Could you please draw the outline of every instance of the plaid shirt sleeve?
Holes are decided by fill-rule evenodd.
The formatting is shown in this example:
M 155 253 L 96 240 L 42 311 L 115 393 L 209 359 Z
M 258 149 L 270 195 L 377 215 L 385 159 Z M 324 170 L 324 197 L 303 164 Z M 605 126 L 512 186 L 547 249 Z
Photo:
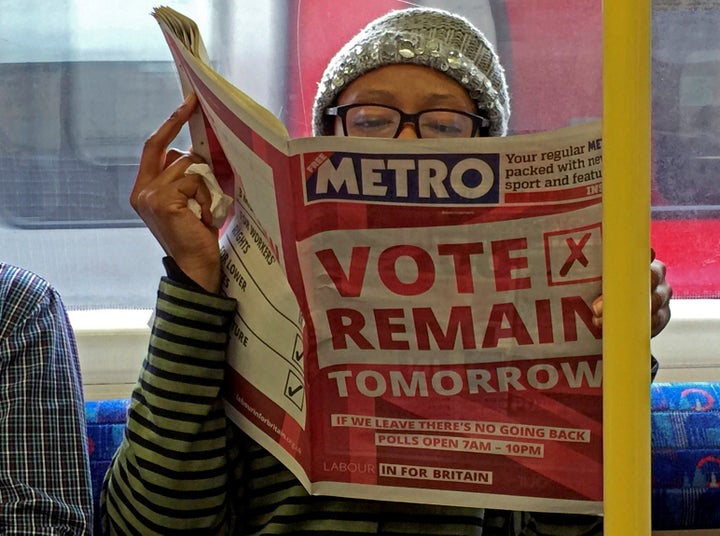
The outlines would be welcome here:
M 10 535 L 21 534 L 48 535 L 53 534 L 84 535 L 92 533 L 92 505 L 83 396 L 75 339 L 58 293 L 39 276 L 0 262 L 0 532 Z

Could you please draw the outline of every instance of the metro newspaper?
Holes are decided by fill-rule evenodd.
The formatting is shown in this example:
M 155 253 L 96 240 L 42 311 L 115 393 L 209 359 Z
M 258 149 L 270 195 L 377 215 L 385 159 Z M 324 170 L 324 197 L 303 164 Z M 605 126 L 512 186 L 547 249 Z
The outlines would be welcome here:
M 230 419 L 289 468 L 312 494 L 509 509 L 597 514 L 602 512 L 602 332 L 592 324 L 591 302 L 601 293 L 602 140 L 599 122 L 533 135 L 455 140 L 389 140 L 324 137 L 290 139 L 280 121 L 211 69 L 195 23 L 167 7 L 154 12 L 173 54 L 184 91 L 197 93 L 203 114 L 191 126 L 193 146 L 210 163 L 218 177 L 234 179 L 234 213 L 222 231 L 223 292 L 239 301 L 229 341 L 226 410 Z

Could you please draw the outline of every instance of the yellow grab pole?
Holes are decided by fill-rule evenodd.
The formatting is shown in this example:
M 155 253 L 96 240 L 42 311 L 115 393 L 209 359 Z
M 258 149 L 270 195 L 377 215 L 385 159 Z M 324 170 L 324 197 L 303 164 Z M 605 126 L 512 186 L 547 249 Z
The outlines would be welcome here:
M 603 163 L 604 181 L 603 218 L 604 394 L 603 398 L 604 426 L 604 492 L 605 534 L 611 536 L 642 536 L 651 534 L 650 490 L 650 458 L 649 359 L 650 347 L 649 293 L 650 110 L 650 44 L 651 0 L 604 0 L 603 5 Z

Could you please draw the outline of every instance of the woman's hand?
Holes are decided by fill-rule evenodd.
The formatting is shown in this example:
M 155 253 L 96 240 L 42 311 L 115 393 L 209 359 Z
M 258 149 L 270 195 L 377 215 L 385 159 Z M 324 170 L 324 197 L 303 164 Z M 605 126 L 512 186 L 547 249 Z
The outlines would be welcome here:
M 670 320 L 670 310 L 669 303 L 672 296 L 672 288 L 666 280 L 666 266 L 660 261 L 655 258 L 655 252 L 651 248 L 651 262 L 650 266 L 651 278 L 651 336 L 654 337 L 662 331 Z M 600 296 L 593 301 L 591 306 L 593 311 L 593 324 L 602 328 L 603 320 L 603 305 L 602 296 Z
M 185 175 L 185 171 L 190 164 L 202 161 L 198 156 L 167 148 L 197 107 L 197 97 L 191 93 L 183 103 L 145 142 L 135 183 L 130 198 L 131 205 L 143 220 L 168 255 L 172 257 L 183 272 L 208 291 L 217 292 L 220 287 L 220 265 L 217 227 L 213 227 L 210 211 L 211 196 L 201 177 L 197 175 Z M 197 218 L 187 206 L 188 199 L 195 199 L 201 208 L 201 219 Z
M 653 337 L 660 333 L 668 323 L 671 315 L 670 310 L 669 303 L 672 296 L 672 288 L 666 280 L 666 266 L 660 261 L 655 258 L 655 252 L 651 249 L 651 333 Z

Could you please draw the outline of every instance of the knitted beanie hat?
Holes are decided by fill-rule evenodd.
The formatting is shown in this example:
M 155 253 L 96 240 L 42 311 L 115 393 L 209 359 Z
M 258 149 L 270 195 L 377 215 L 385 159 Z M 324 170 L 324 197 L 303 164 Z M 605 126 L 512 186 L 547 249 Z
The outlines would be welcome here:
M 326 109 L 333 106 L 338 94 L 352 81 L 371 70 L 387 65 L 405 63 L 429 66 L 452 78 L 466 89 L 480 111 L 485 113 L 490 121 L 489 135 L 494 136 L 505 135 L 510 114 L 509 99 L 504 71 L 492 46 L 482 33 L 466 19 L 446 11 L 432 8 L 409 8 L 391 12 L 371 22 L 337 52 L 328 65 L 320 81 L 313 107 L 313 134 L 318 135 L 331 135 L 334 131 L 334 118 L 325 116 Z

